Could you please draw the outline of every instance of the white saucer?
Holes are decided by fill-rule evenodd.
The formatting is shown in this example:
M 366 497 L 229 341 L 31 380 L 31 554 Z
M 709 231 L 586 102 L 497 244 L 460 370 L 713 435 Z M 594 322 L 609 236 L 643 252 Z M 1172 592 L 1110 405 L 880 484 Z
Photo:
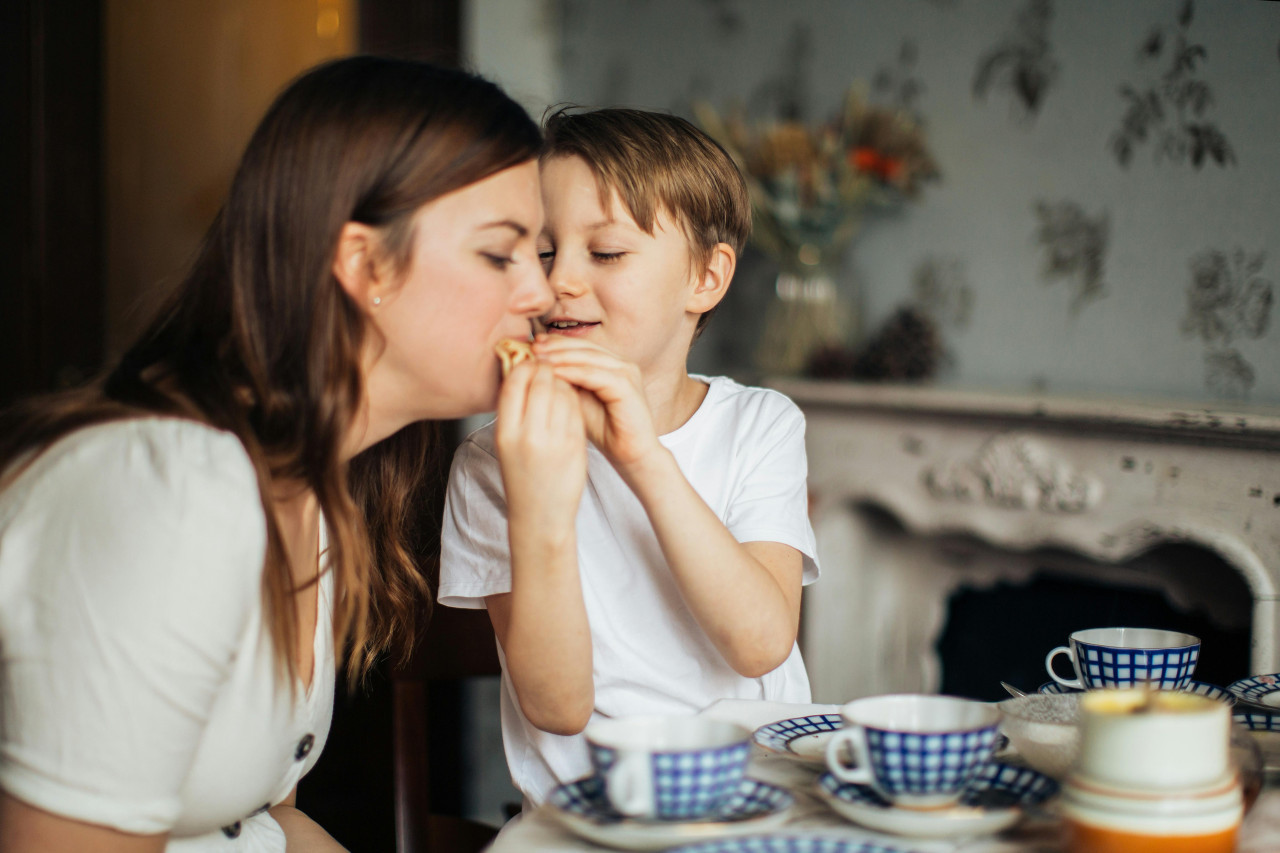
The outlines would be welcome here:
M 1034 770 L 994 762 L 984 768 L 980 776 L 972 781 L 957 805 L 943 809 L 915 810 L 893 807 L 868 786 L 841 782 L 828 772 L 818 779 L 817 793 L 833 810 L 850 821 L 868 828 L 897 835 L 921 838 L 936 838 L 990 834 L 1012 826 L 1023 816 L 1025 808 L 1037 806 L 1056 794 L 1059 786 L 1054 780 Z
M 653 851 L 704 840 L 757 833 L 780 826 L 788 817 L 795 798 L 782 788 L 751 778 L 744 779 L 737 793 L 711 817 L 694 821 L 670 821 L 633 819 L 622 816 L 612 809 L 604 795 L 603 782 L 597 777 L 592 776 L 559 786 L 548 797 L 551 814 L 572 833 L 584 839 L 604 846 L 626 850 Z
M 1179 692 L 1189 692 L 1222 702 L 1230 706 L 1235 706 L 1236 700 L 1235 692 L 1231 687 L 1223 688 L 1207 682 L 1191 681 L 1184 688 L 1179 688 Z M 1065 686 L 1053 681 L 1043 683 L 1037 690 L 1042 694 L 1057 695 L 1082 692 L 1079 689 Z M 1275 699 L 1280 703 L 1280 694 Z M 1277 711 L 1280 711 L 1280 704 L 1277 705 Z
M 838 714 L 817 714 L 781 720 L 758 728 L 754 734 L 754 742 L 769 753 L 789 758 L 802 763 L 825 767 L 825 748 L 832 733 L 843 727 L 842 717 Z

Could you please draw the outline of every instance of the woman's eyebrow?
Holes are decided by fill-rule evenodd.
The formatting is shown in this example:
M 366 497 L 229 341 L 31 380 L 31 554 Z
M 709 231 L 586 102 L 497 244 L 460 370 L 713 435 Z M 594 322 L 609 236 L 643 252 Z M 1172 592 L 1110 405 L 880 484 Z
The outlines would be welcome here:
M 524 225 L 516 221 L 508 219 L 486 223 L 477 227 L 477 230 L 486 230 L 494 228 L 508 228 L 516 232 L 518 237 L 524 237 L 529 233 L 529 229 Z

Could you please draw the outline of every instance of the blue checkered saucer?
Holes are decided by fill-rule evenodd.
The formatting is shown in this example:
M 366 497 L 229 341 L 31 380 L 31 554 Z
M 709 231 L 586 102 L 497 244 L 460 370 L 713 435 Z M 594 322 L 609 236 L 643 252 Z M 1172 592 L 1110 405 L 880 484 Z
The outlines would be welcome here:
M 1260 734 L 1280 734 L 1280 706 L 1273 711 L 1268 711 L 1254 705 L 1243 704 L 1236 707 L 1233 717 L 1233 722 L 1242 726 L 1250 732 Z M 1257 702 L 1257 699 L 1238 693 L 1246 702 Z M 1231 689 L 1242 682 L 1235 682 L 1227 689 Z M 1254 681 L 1250 677 L 1241 681 Z
M 551 813 L 571 832 L 589 841 L 613 848 L 632 850 L 657 850 L 701 840 L 763 832 L 778 827 L 788 819 L 795 797 L 783 788 L 749 777 L 743 779 L 736 792 L 711 815 L 697 820 L 646 820 L 626 817 L 615 811 L 605 797 L 604 784 L 599 776 L 590 776 L 556 787 L 547 798 Z
M 1274 713 L 1280 714 L 1280 673 L 1257 675 L 1235 681 L 1228 685 L 1226 689 L 1235 696 L 1243 700 L 1259 705 L 1276 708 Z
M 667 851 L 667 853 L 913 853 L 909 849 L 885 843 L 813 835 L 771 834 L 710 841 L 683 846 Z
M 1263 778 L 1263 784 L 1269 787 L 1280 783 L 1280 707 L 1273 713 L 1262 710 L 1256 710 L 1248 706 L 1238 705 L 1233 716 L 1233 722 L 1247 731 L 1258 750 Z M 1233 750 L 1235 745 L 1233 737 Z
M 1032 769 L 996 762 L 982 766 L 977 776 L 966 786 L 958 805 L 938 809 L 918 810 L 895 807 L 869 786 L 842 782 L 828 772 L 818 778 L 817 793 L 835 811 L 843 817 L 865 827 L 892 834 L 922 838 L 983 835 L 999 831 L 1013 825 L 1028 811 L 1036 809 L 1058 792 L 1059 786 L 1055 780 Z
M 1246 710 L 1237 711 L 1233 716 L 1233 721 L 1243 726 L 1251 732 L 1259 732 L 1280 733 L 1280 708 L 1274 713 L 1269 713 L 1264 711 Z
M 1236 705 L 1236 697 L 1229 688 L 1224 688 L 1206 682 L 1192 681 L 1181 688 L 1174 688 L 1178 691 L 1194 693 L 1232 706 Z M 1082 692 L 1078 689 L 1064 686 L 1052 681 L 1041 684 L 1037 691 L 1042 694 L 1057 695 Z M 1276 712 L 1280 712 L 1279 706 Z
M 755 731 L 753 738 L 756 744 L 770 753 L 793 759 L 808 764 L 825 766 L 825 748 L 831 734 L 844 726 L 842 718 L 839 714 L 819 714 L 782 720 L 762 726 Z

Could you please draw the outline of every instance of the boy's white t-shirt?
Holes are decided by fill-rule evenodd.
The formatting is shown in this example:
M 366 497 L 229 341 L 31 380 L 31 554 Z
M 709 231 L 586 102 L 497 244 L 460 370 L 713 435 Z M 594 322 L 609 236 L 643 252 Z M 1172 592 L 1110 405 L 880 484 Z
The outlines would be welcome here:
M 591 631 L 595 696 L 594 718 L 642 714 L 692 714 L 725 697 L 791 702 L 810 702 L 809 682 L 797 647 L 780 667 L 760 678 L 742 677 L 729 666 L 691 615 L 669 571 L 650 522 L 638 499 L 599 450 L 589 445 L 587 481 L 577 519 L 578 555 L 583 595 Z M 661 438 L 696 491 L 740 542 L 768 541 L 791 545 L 804 555 L 803 583 L 810 584 L 818 578 L 815 541 L 807 512 L 807 472 L 803 414 L 786 396 L 768 389 L 745 387 L 725 377 L 694 377 L 710 384 L 704 401 L 687 423 Z M 439 601 L 446 606 L 483 609 L 484 597 L 512 590 L 503 487 L 490 424 L 467 437 L 454 458 L 444 514 Z M 503 659 L 501 710 L 505 752 L 514 784 L 532 805 L 540 804 L 556 785 L 590 774 L 591 768 L 583 736 L 558 736 L 536 729 L 522 714 Z

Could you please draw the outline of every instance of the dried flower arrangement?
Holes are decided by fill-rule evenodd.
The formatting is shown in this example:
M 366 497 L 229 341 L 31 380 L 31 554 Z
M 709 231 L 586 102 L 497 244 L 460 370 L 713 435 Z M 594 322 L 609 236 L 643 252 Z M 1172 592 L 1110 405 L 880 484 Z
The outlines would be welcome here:
M 893 208 L 919 195 L 924 183 L 937 177 L 940 172 L 926 144 L 922 126 L 905 108 L 870 105 L 857 86 L 849 88 L 837 116 L 812 125 L 793 118 L 752 121 L 739 109 L 724 116 L 705 103 L 695 105 L 695 116 L 704 129 L 728 151 L 744 173 L 754 208 L 753 244 L 775 260 L 781 270 L 756 353 L 757 367 L 768 373 L 791 374 L 813 370 L 816 354 L 851 349 L 857 329 L 857 299 L 841 293 L 837 272 L 867 210 Z
M 792 120 L 751 122 L 738 110 L 723 117 L 705 102 L 694 106 L 700 125 L 736 159 L 746 178 L 756 214 L 753 241 L 787 272 L 802 274 L 807 268 L 835 264 L 858 230 L 863 213 L 870 207 L 890 207 L 918 196 L 923 183 L 938 176 L 938 167 L 926 144 L 921 125 L 904 111 L 867 104 L 855 86 L 850 89 L 838 116 L 815 125 Z

